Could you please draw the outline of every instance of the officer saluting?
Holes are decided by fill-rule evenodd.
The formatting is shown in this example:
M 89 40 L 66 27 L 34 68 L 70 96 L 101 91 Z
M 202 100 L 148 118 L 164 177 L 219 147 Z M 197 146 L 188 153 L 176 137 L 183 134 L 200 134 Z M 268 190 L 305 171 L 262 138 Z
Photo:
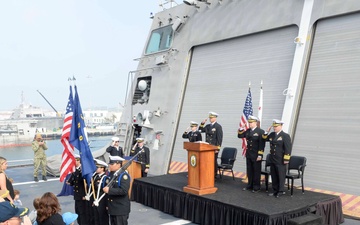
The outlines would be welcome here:
M 261 166 L 264 150 L 265 142 L 262 138 L 263 133 L 264 135 L 264 130 L 257 127 L 257 122 L 260 120 L 256 117 L 252 115 L 248 117 L 249 128 L 245 131 L 244 127 L 240 127 L 238 131 L 238 138 L 246 138 L 247 142 L 246 157 L 246 168 L 248 180 L 248 185 L 242 190 L 252 190 L 252 192 L 256 192 L 260 191 Z
M 189 142 L 193 142 L 202 141 L 202 138 L 201 134 L 197 129 L 198 127 L 198 123 L 191 121 L 190 126 L 190 128 L 189 128 L 183 133 L 182 138 L 186 139 L 187 137 L 189 140 Z
M 206 136 L 206 142 L 207 142 L 212 145 L 217 146 L 217 150 L 215 152 L 215 158 L 214 156 L 215 161 L 214 172 L 216 178 L 217 170 L 217 161 L 219 150 L 220 150 L 223 138 L 223 132 L 222 127 L 217 121 L 218 114 L 214 112 L 209 112 L 209 114 L 210 124 L 205 125 L 207 119 L 201 122 L 201 124 L 199 129 L 200 133 L 205 132 Z
M 279 120 L 274 119 L 272 126 L 270 126 L 263 136 L 263 140 L 270 142 L 270 171 L 272 182 L 273 193 L 269 194 L 269 196 L 279 197 L 284 194 L 284 189 L 286 173 L 286 166 L 289 162 L 292 148 L 292 145 L 290 135 L 282 131 L 282 126 L 284 122 Z M 273 127 L 274 132 L 269 133 L 272 127 Z
M 139 162 L 141 163 L 141 167 L 142 177 L 146 177 L 150 167 L 150 153 L 149 148 L 145 147 L 144 144 L 144 138 L 137 138 L 136 140 L 137 142 L 131 150 L 130 152 L 130 156 L 133 156 L 137 154 L 138 152 L 143 150 L 137 157 L 137 162 Z
M 130 178 L 129 174 L 125 171 L 118 176 L 113 184 L 109 187 L 104 187 L 103 190 L 107 195 L 108 197 L 107 205 L 108 203 L 108 212 L 110 216 L 110 225 L 128 225 L 128 219 L 130 211 L 130 202 L 129 198 L 128 193 L 130 186 Z M 109 179 L 112 179 L 115 172 L 121 168 L 121 163 L 124 159 L 118 156 L 110 156 L 109 169 L 110 172 Z

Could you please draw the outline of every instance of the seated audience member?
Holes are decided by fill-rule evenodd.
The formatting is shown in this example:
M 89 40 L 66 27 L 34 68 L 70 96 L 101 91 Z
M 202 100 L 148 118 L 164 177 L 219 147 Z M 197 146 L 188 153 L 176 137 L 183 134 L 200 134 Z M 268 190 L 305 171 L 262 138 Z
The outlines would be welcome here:
M 50 192 L 45 192 L 41 198 L 40 197 L 39 207 L 37 211 L 37 220 L 38 225 L 63 225 L 65 224 L 63 220 L 61 215 L 58 213 L 61 211 L 60 204 L 57 198 L 54 194 Z
M 69 212 L 65 212 L 62 216 L 63 220 L 66 225 L 74 225 L 77 218 L 78 218 L 78 214 Z
M 27 209 L 29 208 L 19 208 L 15 206 L 11 203 L 7 201 L 4 201 L 0 202 L 0 225 L 8 225 L 12 224 L 17 225 L 31 225 L 31 221 L 27 215 L 29 210 Z
M 36 219 L 37 217 L 37 211 L 39 207 L 40 198 L 38 197 L 33 200 L 33 204 L 34 210 L 31 211 L 29 215 L 29 217 L 33 225 L 37 225 Z
M 22 205 L 22 203 L 20 199 L 20 191 L 18 190 L 14 190 L 15 198 L 14 196 L 13 204 L 17 207 L 21 207 Z

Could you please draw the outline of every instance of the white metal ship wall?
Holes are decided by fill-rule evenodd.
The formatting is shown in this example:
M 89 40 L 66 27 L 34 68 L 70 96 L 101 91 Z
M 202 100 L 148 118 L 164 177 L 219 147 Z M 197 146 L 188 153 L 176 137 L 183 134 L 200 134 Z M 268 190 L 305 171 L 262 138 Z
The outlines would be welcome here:
M 360 129 L 360 43 L 360 13 L 356 13 L 322 20 L 318 21 L 306 81 L 293 147 L 293 155 L 305 155 L 309 161 L 305 173 L 306 186 L 321 188 L 327 190 L 343 192 L 360 196 L 360 181 L 359 177 L 360 165 L 359 161 L 360 155 L 359 145 Z
M 168 64 L 161 67 L 155 64 L 155 58 L 165 53 L 160 52 L 142 57 L 134 79 L 144 76 L 152 76 L 152 90 L 148 104 L 127 107 L 124 117 L 128 123 L 134 114 L 148 110 L 152 111 L 159 108 L 167 112 L 159 118 L 154 117 L 150 120 L 155 130 L 163 130 L 160 149 L 151 151 L 152 159 L 150 173 L 155 175 L 166 173 L 170 160 L 186 161 L 186 153 L 183 149 L 181 135 L 191 120 L 202 121 L 210 110 L 220 113 L 219 122 L 224 126 L 225 136 L 223 146 L 228 145 L 241 147 L 241 141 L 235 137 L 248 86 L 248 81 L 252 81 L 253 108 L 256 115 L 259 96 L 259 84 L 265 72 L 276 77 L 269 80 L 264 79 L 264 116 L 263 128 L 267 127 L 271 119 L 280 117 L 281 112 L 289 112 L 289 107 L 281 107 L 281 96 L 274 91 L 282 91 L 289 87 L 286 83 L 290 75 L 288 65 L 293 59 L 296 66 L 301 65 L 298 87 L 301 87 L 302 77 L 306 77 L 307 55 L 311 53 L 309 68 L 306 82 L 298 122 L 291 120 L 289 130 L 299 129 L 294 133 L 294 155 L 305 155 L 309 158 L 305 181 L 306 186 L 341 191 L 347 193 L 359 193 L 354 188 L 360 185 L 354 171 L 360 171 L 354 159 L 359 157 L 355 140 L 358 133 L 358 118 L 355 114 L 358 103 L 356 88 L 358 83 L 356 79 L 358 56 L 358 18 L 352 17 L 347 24 L 340 24 L 337 28 L 331 21 L 346 20 L 351 12 L 360 12 L 360 0 L 334 0 L 330 1 L 320 0 L 313 1 L 311 24 L 316 22 L 319 18 L 334 17 L 333 19 L 319 20 L 312 52 L 306 52 L 303 57 L 296 57 L 299 49 L 309 47 L 308 41 L 312 38 L 311 27 L 302 38 L 307 41 L 304 45 L 296 47 L 295 52 L 285 53 L 289 56 L 282 59 L 284 51 L 294 49 L 293 39 L 298 35 L 294 25 L 300 26 L 303 4 L 311 4 L 312 0 L 297 1 L 267 0 L 253 1 L 249 0 L 235 1 L 225 0 L 220 4 L 214 0 L 209 0 L 212 4 L 208 7 L 203 2 L 200 9 L 183 5 L 156 14 L 151 30 L 158 28 L 160 23 L 167 24 L 169 17 L 187 16 L 185 24 L 175 35 L 171 53 L 167 53 Z M 255 60 L 254 54 L 261 52 L 260 57 L 264 57 L 265 65 L 255 64 L 260 69 L 252 74 L 254 68 L 248 67 L 241 60 L 245 52 L 240 52 L 252 48 L 260 48 L 247 53 L 247 59 Z M 330 39 L 336 38 L 343 33 L 345 38 L 351 38 L 350 45 L 343 45 L 344 39 L 333 42 L 329 47 L 319 48 Z M 331 118 L 327 116 L 339 108 L 344 109 L 345 115 Z M 268 50 L 272 53 L 272 57 L 279 57 L 265 69 Z M 238 157 L 237 170 L 244 171 L 244 160 Z M 211 101 L 222 102 L 222 106 L 205 107 Z M 353 51 L 354 58 L 342 61 L 349 50 Z M 188 72 L 188 52 L 193 52 L 193 58 Z M 332 33 L 323 33 L 323 39 L 320 38 L 322 28 L 329 27 Z M 332 80 L 341 74 L 350 82 Z M 281 38 L 270 34 L 285 34 L 289 31 L 289 38 Z M 155 131 L 145 128 L 142 135 L 147 136 Z M 297 114 L 296 105 L 290 111 L 295 120 Z M 332 88 L 327 90 L 324 85 L 324 78 Z M 299 97 L 300 90 L 294 90 L 295 98 Z M 330 146 L 327 151 L 316 146 Z M 325 165 L 329 173 L 320 172 Z M 223 54 L 221 50 L 236 47 Z M 341 131 L 331 124 L 346 128 Z M 317 113 L 321 105 L 325 113 Z M 343 99 L 336 99 L 341 96 L 333 93 L 343 93 Z M 336 101 L 333 105 L 322 100 Z M 346 46 L 348 51 L 338 51 Z M 279 49 L 272 49 L 273 45 L 278 45 Z M 329 61 L 327 57 L 334 57 L 334 61 Z M 187 88 L 182 100 L 183 88 Z M 237 44 L 243 47 L 236 51 Z M 276 78 L 281 78 L 280 83 L 276 83 Z M 327 65 L 318 69 L 317 65 Z M 338 68 L 345 69 L 335 73 Z M 316 101 L 312 100 L 312 96 L 316 96 Z M 223 65 L 216 67 L 220 61 Z M 289 98 L 285 98 L 285 106 Z M 149 148 L 152 144 L 150 137 Z M 225 101 L 229 96 L 231 100 Z
M 220 114 L 218 121 L 223 127 L 224 135 L 222 147 L 238 147 L 236 166 L 236 171 L 244 171 L 245 161 L 241 154 L 241 139 L 237 138 L 237 132 L 249 86 L 249 81 L 251 81 L 254 115 L 258 114 L 260 83 L 263 79 L 264 99 L 263 127 L 269 127 L 273 118 L 281 118 L 285 97 L 282 93 L 287 86 L 295 47 L 293 39 L 299 29 L 295 26 L 264 32 L 221 42 L 199 46 L 194 48 L 184 102 L 179 125 L 178 136 L 173 155 L 173 160 L 187 162 L 187 153 L 183 148 L 184 139 L 180 138 L 192 119 L 199 123 L 207 117 L 209 111 L 214 111 Z

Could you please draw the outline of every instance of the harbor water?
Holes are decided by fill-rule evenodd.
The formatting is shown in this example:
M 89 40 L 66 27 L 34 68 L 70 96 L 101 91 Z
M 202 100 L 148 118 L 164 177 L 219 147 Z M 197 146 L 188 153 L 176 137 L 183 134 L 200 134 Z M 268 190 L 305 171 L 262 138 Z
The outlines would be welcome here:
M 30 146 L 24 146 L 5 148 L 1 148 L 0 151 L 0 156 L 1 156 L 7 159 L 7 161 L 24 160 L 29 159 L 33 159 L 34 155 L 34 153 L 32 149 L 30 144 Z M 109 144 L 112 136 L 99 136 L 95 137 L 89 137 L 90 147 L 90 148 L 92 152 L 97 150 Z M 55 139 L 57 140 L 46 140 L 47 145 L 48 147 L 48 151 L 47 149 L 46 154 L 48 157 L 59 154 L 62 154 L 63 150 L 63 146 L 61 143 L 60 139 Z M 78 154 L 78 150 L 75 150 L 75 153 Z

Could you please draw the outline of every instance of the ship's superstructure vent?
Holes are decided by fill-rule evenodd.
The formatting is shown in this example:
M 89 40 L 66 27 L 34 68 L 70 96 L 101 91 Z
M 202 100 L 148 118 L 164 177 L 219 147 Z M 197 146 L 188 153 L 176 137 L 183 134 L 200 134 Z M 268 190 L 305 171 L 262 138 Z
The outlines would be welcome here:
M 132 103 L 133 105 L 138 104 L 147 104 L 150 96 L 151 86 L 151 76 L 147 77 L 141 77 L 137 79 L 137 83 L 133 97 Z

